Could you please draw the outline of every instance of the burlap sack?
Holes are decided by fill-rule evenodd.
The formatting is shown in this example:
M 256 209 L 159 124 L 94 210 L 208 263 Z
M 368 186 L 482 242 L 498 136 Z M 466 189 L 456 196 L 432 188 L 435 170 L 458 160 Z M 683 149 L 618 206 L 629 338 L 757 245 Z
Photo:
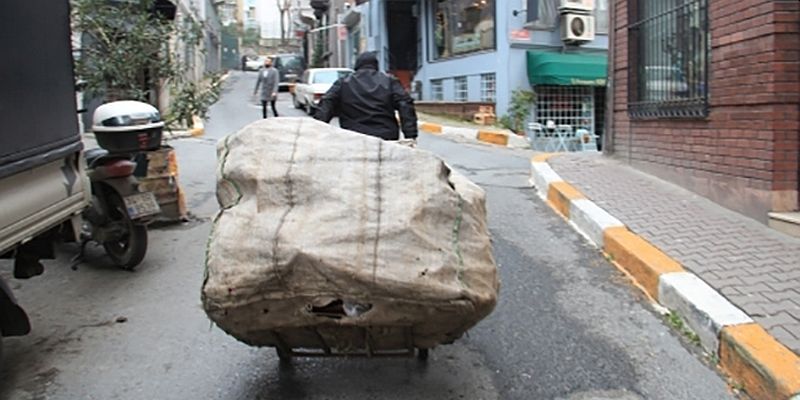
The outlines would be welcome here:
M 207 251 L 206 276 L 201 295 L 207 315 L 223 330 L 250 345 L 348 349 L 370 347 L 375 350 L 413 346 L 425 348 L 453 341 L 491 312 L 498 296 L 497 270 L 491 252 L 483 190 L 452 170 L 430 153 L 337 128 L 311 119 L 280 118 L 258 121 L 218 142 L 218 199 L 221 209 L 213 224 Z

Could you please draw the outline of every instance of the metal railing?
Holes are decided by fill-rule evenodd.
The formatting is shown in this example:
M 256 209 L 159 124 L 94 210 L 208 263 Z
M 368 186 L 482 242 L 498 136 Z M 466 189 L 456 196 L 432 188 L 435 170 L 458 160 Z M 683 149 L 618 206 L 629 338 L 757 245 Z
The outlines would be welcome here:
M 629 5 L 629 112 L 633 118 L 695 118 L 708 116 L 708 87 L 710 48 L 710 40 L 708 14 L 708 0 L 630 0 Z

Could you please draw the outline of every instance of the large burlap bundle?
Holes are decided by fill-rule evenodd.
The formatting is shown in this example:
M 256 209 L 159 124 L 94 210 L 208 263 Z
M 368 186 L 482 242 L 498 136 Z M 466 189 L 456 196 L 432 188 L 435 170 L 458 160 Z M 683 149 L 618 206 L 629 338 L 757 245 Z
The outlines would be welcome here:
M 498 294 L 498 280 L 487 227 L 484 192 L 429 153 L 341 129 L 310 119 L 281 118 L 258 121 L 218 143 L 218 198 L 221 210 L 214 222 L 207 250 L 207 273 L 202 293 L 204 308 L 211 319 L 226 332 L 250 345 L 286 345 L 292 347 L 319 347 L 322 341 L 331 347 L 346 348 L 370 346 L 374 349 L 404 348 L 412 339 L 414 346 L 427 348 L 454 340 L 492 311 Z

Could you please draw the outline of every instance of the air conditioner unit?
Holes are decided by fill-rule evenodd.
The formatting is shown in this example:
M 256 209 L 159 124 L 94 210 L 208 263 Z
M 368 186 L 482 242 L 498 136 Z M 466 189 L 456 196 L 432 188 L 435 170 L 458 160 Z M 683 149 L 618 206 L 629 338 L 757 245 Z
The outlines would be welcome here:
M 573 44 L 578 44 L 594 40 L 595 36 L 595 21 L 593 16 L 589 15 L 570 13 L 561 15 L 561 37 L 563 42 Z
M 562 14 L 568 13 L 587 14 L 592 14 L 594 10 L 594 0 L 560 0 L 559 11 Z

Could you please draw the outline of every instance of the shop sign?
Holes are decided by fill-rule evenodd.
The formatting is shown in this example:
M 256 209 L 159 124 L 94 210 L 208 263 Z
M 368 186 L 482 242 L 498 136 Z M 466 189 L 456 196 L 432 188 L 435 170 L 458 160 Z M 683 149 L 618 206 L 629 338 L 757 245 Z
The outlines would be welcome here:
M 527 41 L 531 40 L 531 34 L 530 30 L 526 29 L 519 29 L 515 30 L 512 30 L 510 34 L 510 40 L 523 41 Z

